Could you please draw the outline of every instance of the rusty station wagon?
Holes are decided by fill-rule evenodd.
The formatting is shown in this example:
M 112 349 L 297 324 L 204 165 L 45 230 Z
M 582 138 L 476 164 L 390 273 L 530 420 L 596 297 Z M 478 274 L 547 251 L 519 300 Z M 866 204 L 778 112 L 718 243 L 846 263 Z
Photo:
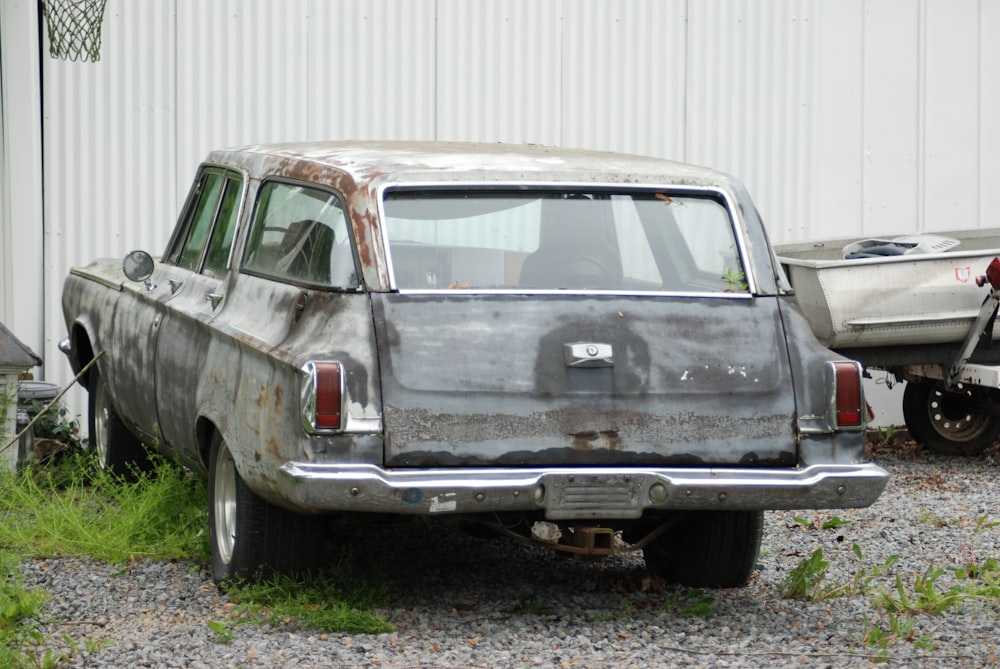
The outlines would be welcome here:
M 863 458 L 866 411 L 859 365 L 819 345 L 794 300 L 753 203 L 740 183 L 719 172 L 658 159 L 598 152 L 497 144 L 348 142 L 256 146 L 212 152 L 200 168 L 175 229 L 160 260 L 140 251 L 70 270 L 62 302 L 69 336 L 62 346 L 76 371 L 100 355 L 83 379 L 90 393 L 90 439 L 105 468 L 126 475 L 148 465 L 144 443 L 207 477 L 215 579 L 317 566 L 344 523 L 424 515 L 491 530 L 545 547 L 590 557 L 641 549 L 649 569 L 674 582 L 735 587 L 748 582 L 758 554 L 764 510 L 861 507 L 873 504 L 886 485 L 886 472 Z

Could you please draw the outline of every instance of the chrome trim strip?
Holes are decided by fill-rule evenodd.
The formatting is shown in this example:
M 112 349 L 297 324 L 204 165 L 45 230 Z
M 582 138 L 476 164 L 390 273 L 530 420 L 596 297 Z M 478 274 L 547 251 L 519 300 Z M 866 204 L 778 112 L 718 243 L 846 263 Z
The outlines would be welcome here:
M 556 295 L 569 296 L 592 295 L 598 296 L 603 295 L 621 297 L 674 297 L 697 298 L 736 299 L 750 300 L 755 296 L 749 293 L 702 292 L 682 291 L 638 291 L 616 290 L 578 289 L 544 289 L 512 288 L 510 289 L 400 289 L 396 291 L 401 295 L 464 295 Z

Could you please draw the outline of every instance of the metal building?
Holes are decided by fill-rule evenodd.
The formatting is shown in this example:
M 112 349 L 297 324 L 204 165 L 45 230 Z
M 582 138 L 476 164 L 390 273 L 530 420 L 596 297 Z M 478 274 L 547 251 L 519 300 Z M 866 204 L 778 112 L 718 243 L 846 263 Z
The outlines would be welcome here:
M 881 234 L 993 226 L 989 196 L 1000 180 L 1000 102 L 1000 41 L 1000 0 L 404 0 L 106 0 L 99 61 L 53 59 L 39 0 L 0 0 L 0 320 L 45 358 L 44 379 L 64 384 L 70 371 L 55 347 L 64 332 L 60 309 L 61 284 L 68 267 L 100 255 L 121 255 L 133 248 L 161 251 L 197 164 L 211 147 L 285 139 L 392 138 L 527 142 L 636 152 L 709 165 L 740 177 L 754 196 L 774 242 L 852 234 Z

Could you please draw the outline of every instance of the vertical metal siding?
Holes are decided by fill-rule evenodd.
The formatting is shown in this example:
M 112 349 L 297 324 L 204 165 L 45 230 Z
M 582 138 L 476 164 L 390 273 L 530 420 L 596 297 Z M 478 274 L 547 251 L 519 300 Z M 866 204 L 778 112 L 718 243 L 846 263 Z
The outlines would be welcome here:
M 438 0 L 438 21 L 436 83 L 436 138 L 444 140 L 475 139 L 493 141 L 559 144 L 561 139 L 562 100 L 560 94 L 564 79 L 561 46 L 563 35 L 563 16 L 558 2 L 536 2 L 532 0 L 501 0 L 496 2 L 478 3 L 465 0 Z
M 308 71 L 307 90 L 298 98 L 306 109 L 308 120 L 307 136 L 311 139 L 435 139 L 437 61 L 436 0 L 426 0 L 361 2 L 351 1 L 324 2 L 318 0 L 309 4 L 305 38 L 308 43 L 307 67 Z
M 811 103 L 814 109 L 815 124 L 812 136 L 800 138 L 813 146 L 813 162 L 808 168 L 813 186 L 808 217 L 782 221 L 780 226 L 771 229 L 774 240 L 794 240 L 820 237 L 861 235 L 864 226 L 863 195 L 863 178 L 866 153 L 861 139 L 864 135 L 865 114 L 862 102 L 865 77 L 865 44 L 864 33 L 866 0 L 839 0 L 835 3 L 820 2 L 814 23 L 816 31 L 816 95 Z
M 660 156 L 681 160 L 686 157 L 685 134 L 685 104 L 687 83 L 687 0 L 648 0 L 643 2 L 587 0 L 564 3 L 560 89 L 554 89 L 561 97 L 560 144 Z
M 186 182 L 209 150 L 226 146 L 307 138 L 309 103 L 308 71 L 310 64 L 307 40 L 307 0 L 288 0 L 281 2 L 222 0 L 203 2 L 196 0 L 177 0 L 176 77 L 178 182 Z
M 909 232 L 918 224 L 920 216 L 921 90 L 920 25 L 921 4 L 905 0 L 881 0 L 867 2 L 864 24 L 864 63 L 862 99 L 864 122 L 861 140 L 864 152 L 862 214 L 866 229 L 880 234 Z
M 43 266 L 41 136 L 41 100 L 38 73 L 39 69 L 37 19 L 37 3 L 26 0 L 4 0 L 0 5 L 0 84 L 3 90 L 0 117 L 2 140 L 0 200 L 0 236 L 4 241 L 0 256 L 0 320 L 17 336 L 39 354 L 44 330 L 41 309 L 45 276 Z
M 942 230 L 966 228 L 980 219 L 978 178 L 968 178 L 979 170 L 980 135 L 978 61 L 980 52 L 979 3 L 941 0 L 927 0 L 921 28 L 921 98 L 917 104 L 923 111 L 921 122 L 921 209 L 919 227 L 925 230 Z
M 1000 142 L 1000 86 L 996 85 L 1000 68 L 1000 40 L 995 38 L 1000 30 L 1000 2 L 983 2 L 979 3 L 980 15 L 977 35 L 980 52 L 978 62 L 964 66 L 962 72 L 967 76 L 976 76 L 979 94 L 978 139 L 980 150 L 978 158 L 979 203 L 977 224 L 984 227 L 1000 227 L 993 198 L 1000 189 Z M 969 174 L 967 167 L 963 172 Z
M 1000 63 L 1000 4 L 992 0 L 775 0 L 483 0 L 212 0 L 110 0 L 105 18 L 102 57 L 97 64 L 44 59 L 44 295 L 46 376 L 60 383 L 68 374 L 55 345 L 63 333 L 60 288 L 68 266 L 139 247 L 161 252 L 198 161 L 217 146 L 292 139 L 387 138 L 504 141 L 571 145 L 657 155 L 709 165 L 734 174 L 748 185 L 775 241 L 853 234 L 873 234 L 995 225 L 988 199 L 1000 181 L 1000 156 L 990 149 L 1000 140 L 1000 92 L 992 84 Z M 41 220 L 12 220 L 6 239 L 14 238 Z M 33 160 L 28 150 L 18 149 L 4 178 L 9 185 L 18 159 Z M 10 245 L 0 260 L 6 266 L 17 250 Z
M 687 92 L 687 159 L 734 174 L 746 184 L 777 239 L 793 234 L 793 227 L 808 218 L 812 187 L 809 178 L 814 158 L 810 141 L 814 132 L 815 65 L 816 59 L 813 30 L 816 2 L 765 3 L 753 1 L 708 0 L 690 3 L 688 52 L 690 60 Z

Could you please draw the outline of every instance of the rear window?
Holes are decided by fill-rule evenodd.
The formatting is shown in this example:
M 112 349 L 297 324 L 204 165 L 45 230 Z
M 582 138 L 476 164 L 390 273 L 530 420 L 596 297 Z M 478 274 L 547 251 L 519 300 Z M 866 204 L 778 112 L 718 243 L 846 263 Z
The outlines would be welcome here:
M 604 290 L 618 292 L 677 292 L 718 293 L 747 291 L 744 268 L 728 208 L 719 195 L 695 193 L 580 191 L 566 192 L 542 191 L 400 190 L 386 192 L 384 206 L 386 230 L 394 287 L 401 290 L 466 289 L 531 290 Z

